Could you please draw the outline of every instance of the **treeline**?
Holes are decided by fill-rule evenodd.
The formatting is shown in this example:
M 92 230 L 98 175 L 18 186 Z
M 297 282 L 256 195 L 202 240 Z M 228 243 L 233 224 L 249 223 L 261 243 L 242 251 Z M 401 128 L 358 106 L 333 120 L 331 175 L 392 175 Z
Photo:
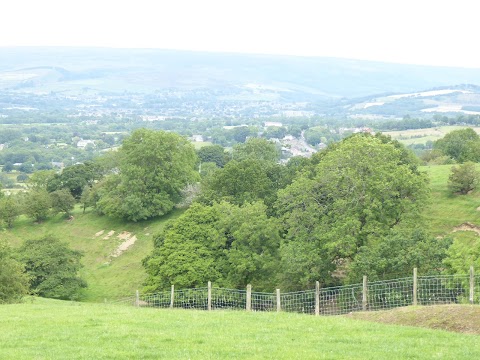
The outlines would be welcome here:
M 275 145 L 263 139 L 253 138 L 227 152 L 220 146 L 205 147 L 196 154 L 186 150 L 180 141 L 183 154 L 179 159 L 194 159 L 197 155 L 201 160 L 181 161 L 183 170 L 167 171 L 168 175 L 181 174 L 176 196 L 188 184 L 200 180 L 200 186 L 190 186 L 188 194 L 193 203 L 182 216 L 170 222 L 163 232 L 154 236 L 154 252 L 143 261 L 148 275 L 146 290 L 153 291 L 167 288 L 172 284 L 184 287 L 203 286 L 208 280 L 225 287 L 244 287 L 248 282 L 260 290 L 270 290 L 277 285 L 293 290 L 312 286 L 317 279 L 328 285 L 356 282 L 366 273 L 371 279 L 409 271 L 413 267 L 419 267 L 423 273 L 440 271 L 450 240 L 436 240 L 423 229 L 420 213 L 428 198 L 428 185 L 425 175 L 417 170 L 417 159 L 396 141 L 382 135 L 357 134 L 330 146 L 310 159 L 293 158 L 285 165 L 278 165 L 279 153 Z M 142 139 L 165 135 L 146 131 L 133 134 L 125 149 L 119 151 L 123 165 L 96 185 L 97 201 L 93 205 L 99 213 L 135 220 L 161 215 L 169 211 L 181 197 L 171 198 L 166 208 L 160 199 L 152 200 L 149 190 L 156 196 L 164 191 L 166 173 L 161 171 L 167 165 L 156 152 L 145 157 Z M 199 169 L 201 179 L 187 170 Z M 130 191 L 126 190 L 130 182 L 134 184 Z M 105 206 L 111 201 L 115 201 L 112 206 Z
M 185 213 L 168 224 L 162 232 L 154 236 L 154 251 L 143 261 L 147 274 L 146 290 L 153 291 L 167 288 L 172 284 L 183 287 L 203 286 L 207 281 L 213 281 L 220 286 L 243 288 L 248 282 L 259 290 L 272 290 L 276 285 L 291 291 L 311 287 L 318 279 L 324 286 L 358 282 L 364 274 L 373 280 L 392 274 L 405 273 L 415 266 L 424 274 L 441 271 L 451 239 L 434 239 L 425 229 L 420 214 L 429 197 L 426 175 L 417 169 L 418 159 L 399 143 L 383 135 L 355 134 L 313 155 L 310 159 L 293 157 L 284 165 L 279 164 L 280 151 L 276 144 L 260 138 L 251 138 L 227 151 L 219 145 L 208 146 L 196 151 L 186 139 L 174 133 L 142 129 L 134 131 L 117 152 L 110 152 L 94 161 L 65 168 L 63 172 L 42 171 L 34 173 L 29 181 L 30 191 L 16 198 L 7 195 L 1 204 L 23 203 L 22 211 L 36 221 L 41 221 L 53 213 L 63 212 L 67 214 L 76 201 L 102 215 L 137 221 L 166 215 L 176 206 L 187 206 Z M 12 212 L 7 209 L 1 215 L 4 223 Z

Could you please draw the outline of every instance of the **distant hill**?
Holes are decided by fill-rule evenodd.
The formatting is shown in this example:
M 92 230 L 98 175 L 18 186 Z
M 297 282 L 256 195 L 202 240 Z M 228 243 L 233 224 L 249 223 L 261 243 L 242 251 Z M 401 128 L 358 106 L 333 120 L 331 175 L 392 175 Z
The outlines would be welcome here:
M 480 84 L 480 69 L 420 66 L 333 58 L 235 54 L 146 49 L 72 48 L 17 47 L 13 48 L 0 48 L 0 90 L 12 90 L 33 92 L 52 91 L 79 91 L 86 88 L 101 91 L 124 92 L 152 92 L 165 89 L 209 89 L 226 93 L 243 89 L 254 90 L 258 93 L 274 93 L 291 100 L 330 99 L 362 97 L 385 93 L 407 93 L 455 84 Z

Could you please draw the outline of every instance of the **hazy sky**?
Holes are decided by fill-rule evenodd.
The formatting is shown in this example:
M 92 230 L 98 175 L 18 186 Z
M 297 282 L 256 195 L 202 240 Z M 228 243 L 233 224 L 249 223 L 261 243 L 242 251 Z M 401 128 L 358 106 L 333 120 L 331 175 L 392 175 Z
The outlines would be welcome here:
M 480 2 L 476 0 L 309 0 L 172 0 L 168 1 L 160 0 L 3 0 L 0 5 L 0 46 L 94 46 L 178 49 L 235 52 L 344 57 L 405 63 L 474 67 L 480 68 L 480 49 L 478 45 Z

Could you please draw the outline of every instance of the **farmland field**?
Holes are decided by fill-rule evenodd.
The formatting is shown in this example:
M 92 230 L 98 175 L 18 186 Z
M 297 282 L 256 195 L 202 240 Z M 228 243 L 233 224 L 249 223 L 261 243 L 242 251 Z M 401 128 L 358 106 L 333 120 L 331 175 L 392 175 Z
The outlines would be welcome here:
M 344 317 L 318 317 L 287 313 L 249 313 L 238 311 L 163 310 L 104 304 L 91 304 L 34 299 L 23 304 L 0 306 L 0 344 L 0 358 L 5 359 L 231 359 L 466 359 L 480 359 L 480 337 L 444 331 L 375 323 Z

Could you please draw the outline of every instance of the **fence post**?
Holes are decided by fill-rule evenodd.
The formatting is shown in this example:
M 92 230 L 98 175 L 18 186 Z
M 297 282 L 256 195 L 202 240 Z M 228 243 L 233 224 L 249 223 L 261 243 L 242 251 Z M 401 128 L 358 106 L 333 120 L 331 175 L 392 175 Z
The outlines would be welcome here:
M 276 289 L 276 296 L 277 308 L 277 312 L 280 312 L 281 310 L 281 302 L 280 293 L 280 289 Z
M 251 293 L 252 289 L 251 284 L 247 284 L 246 297 L 246 311 L 251 311 Z
M 316 281 L 315 288 L 315 315 L 318 316 L 319 316 L 320 312 L 320 285 L 319 281 Z
M 172 283 L 171 288 L 171 293 L 170 304 L 170 308 L 173 309 L 174 307 L 174 286 Z
M 138 307 L 139 307 L 140 302 L 139 297 L 139 290 L 136 290 L 135 306 Z
M 365 274 L 363 277 L 362 297 L 362 310 L 365 311 L 367 310 L 367 302 L 368 296 L 367 291 L 368 293 L 367 281 L 367 277 Z
M 208 281 L 207 294 L 207 307 L 209 311 L 212 309 L 212 288 L 211 281 Z
M 413 305 L 416 306 L 417 304 L 417 288 L 418 284 L 417 273 L 417 268 L 414 268 L 413 271 Z
M 471 304 L 474 304 L 474 267 L 472 266 L 470 266 L 470 294 L 469 299 Z

